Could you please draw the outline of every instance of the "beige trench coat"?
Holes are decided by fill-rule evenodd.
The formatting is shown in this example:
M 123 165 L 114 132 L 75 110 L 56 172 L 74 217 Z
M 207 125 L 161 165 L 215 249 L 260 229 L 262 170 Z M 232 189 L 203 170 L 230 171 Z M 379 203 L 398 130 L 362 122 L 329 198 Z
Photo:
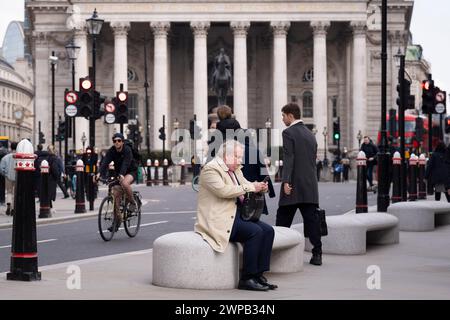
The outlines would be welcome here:
M 248 192 L 254 192 L 255 188 L 253 184 L 245 179 L 240 168 L 235 171 L 236 176 L 240 184 L 239 186 L 235 185 L 228 173 L 229 169 L 221 158 L 216 157 L 204 166 L 200 175 L 198 199 L 197 218 L 194 228 L 195 232 L 199 233 L 211 246 L 216 252 L 224 252 L 228 244 L 235 217 L 236 209 L 236 198 Z

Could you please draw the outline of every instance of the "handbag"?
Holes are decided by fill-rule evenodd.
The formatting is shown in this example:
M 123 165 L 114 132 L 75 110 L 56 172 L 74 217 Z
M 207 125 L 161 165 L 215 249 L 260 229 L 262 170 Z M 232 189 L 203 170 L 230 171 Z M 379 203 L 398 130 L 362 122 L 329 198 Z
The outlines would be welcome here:
M 316 215 L 318 216 L 320 228 L 320 232 L 321 236 L 327 236 L 328 234 L 328 230 L 326 220 L 326 215 L 325 210 L 320 208 L 321 207 L 316 207 L 315 212 Z M 309 238 L 309 234 L 308 229 L 305 228 L 305 223 L 304 225 L 304 236 L 307 238 Z
M 241 205 L 241 216 L 243 220 L 247 221 L 251 221 L 255 222 L 259 220 L 264 208 L 264 193 L 247 192 L 244 197 L 244 201 Z

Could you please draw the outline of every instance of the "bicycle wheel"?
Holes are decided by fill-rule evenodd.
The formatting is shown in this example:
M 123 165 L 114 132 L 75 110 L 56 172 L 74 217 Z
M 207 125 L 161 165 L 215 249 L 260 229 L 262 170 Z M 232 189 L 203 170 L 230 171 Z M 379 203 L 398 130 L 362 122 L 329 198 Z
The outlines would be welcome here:
M 101 238 L 105 241 L 109 241 L 113 238 L 116 228 L 116 221 L 114 218 L 114 204 L 112 196 L 108 196 L 103 199 L 99 209 L 98 218 L 98 227 Z
M 124 220 L 124 227 L 125 231 L 129 237 L 135 237 L 139 231 L 140 227 L 141 215 L 141 205 L 140 194 L 136 193 L 134 193 L 134 198 L 136 202 L 137 206 L 137 207 L 135 212 L 130 212 L 127 207 L 126 214 Z
M 192 187 L 194 191 L 198 192 L 199 190 L 199 177 L 198 175 L 194 177 L 193 176 L 192 183 Z

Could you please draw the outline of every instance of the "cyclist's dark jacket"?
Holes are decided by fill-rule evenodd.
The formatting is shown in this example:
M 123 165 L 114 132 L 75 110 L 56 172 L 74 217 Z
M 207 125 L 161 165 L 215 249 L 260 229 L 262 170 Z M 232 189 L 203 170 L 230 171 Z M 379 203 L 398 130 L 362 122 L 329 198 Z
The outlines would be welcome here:
M 106 154 L 102 161 L 100 168 L 100 175 L 105 178 L 107 171 L 107 169 L 111 161 L 114 161 L 114 166 L 116 175 L 121 175 L 125 176 L 126 174 L 133 173 L 137 171 L 137 167 L 133 157 L 132 151 L 130 147 L 124 144 L 122 152 L 118 152 L 114 145 L 109 149 Z

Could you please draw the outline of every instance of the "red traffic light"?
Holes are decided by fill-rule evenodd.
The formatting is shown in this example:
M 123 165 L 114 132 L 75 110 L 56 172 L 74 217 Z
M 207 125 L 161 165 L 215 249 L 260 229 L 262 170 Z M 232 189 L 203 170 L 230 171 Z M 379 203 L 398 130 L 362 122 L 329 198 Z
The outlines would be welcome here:
M 118 92 L 117 95 L 118 100 L 121 102 L 123 102 L 127 100 L 128 98 L 128 93 L 126 92 Z
M 90 79 L 83 79 L 81 82 L 81 86 L 84 90 L 88 90 L 92 87 L 92 83 Z

